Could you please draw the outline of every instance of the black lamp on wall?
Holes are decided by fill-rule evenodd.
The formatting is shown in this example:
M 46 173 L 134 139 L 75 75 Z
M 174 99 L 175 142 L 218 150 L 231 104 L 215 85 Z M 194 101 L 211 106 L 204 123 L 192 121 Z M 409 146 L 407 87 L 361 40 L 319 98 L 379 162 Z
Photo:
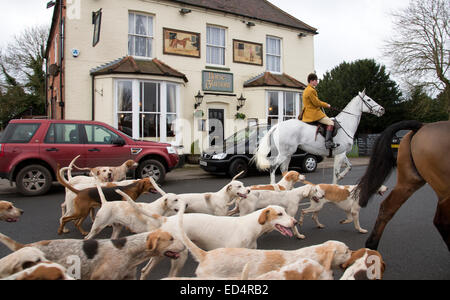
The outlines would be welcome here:
M 237 108 L 238 112 L 245 104 L 246 98 L 242 96 L 244 95 L 241 92 L 241 96 L 237 99 L 238 103 Z
M 198 107 L 199 106 L 200 106 L 202 102 L 204 97 L 201 93 L 199 89 L 197 96 L 196 94 L 195 99 L 195 103 L 194 108 L 197 109 Z

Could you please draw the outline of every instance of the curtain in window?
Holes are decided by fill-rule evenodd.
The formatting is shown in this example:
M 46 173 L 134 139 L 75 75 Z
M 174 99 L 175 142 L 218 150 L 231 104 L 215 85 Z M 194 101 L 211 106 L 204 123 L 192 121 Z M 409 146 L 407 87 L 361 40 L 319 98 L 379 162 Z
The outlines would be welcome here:
M 281 71 L 281 40 L 277 38 L 267 37 L 266 43 L 267 45 L 267 69 L 268 71 L 279 72 Z
M 148 57 L 152 57 L 153 24 L 153 18 L 150 16 L 141 15 L 133 13 L 129 13 L 129 24 L 128 47 L 128 51 L 129 55 Z
M 296 108 L 295 93 L 289 92 L 285 92 L 284 95 L 284 120 L 292 119 L 296 117 Z
M 175 137 L 176 117 L 176 85 L 171 84 L 167 84 L 167 96 L 166 117 L 166 133 L 167 137 Z
M 221 28 L 209 26 L 207 28 L 207 63 L 210 64 L 225 65 L 225 29 Z
M 132 81 L 118 81 L 117 97 L 118 101 L 117 105 L 118 121 L 118 129 L 127 134 L 131 136 L 132 134 Z

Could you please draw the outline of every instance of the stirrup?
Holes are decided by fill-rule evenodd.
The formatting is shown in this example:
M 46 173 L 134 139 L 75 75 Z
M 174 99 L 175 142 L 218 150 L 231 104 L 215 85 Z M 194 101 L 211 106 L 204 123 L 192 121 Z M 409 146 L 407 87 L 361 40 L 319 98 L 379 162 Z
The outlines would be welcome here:
M 331 150 L 336 148 L 340 146 L 340 144 L 332 142 L 330 144 L 332 143 L 332 146 L 331 147 L 327 147 L 327 144 L 325 144 L 326 149 L 330 149 Z

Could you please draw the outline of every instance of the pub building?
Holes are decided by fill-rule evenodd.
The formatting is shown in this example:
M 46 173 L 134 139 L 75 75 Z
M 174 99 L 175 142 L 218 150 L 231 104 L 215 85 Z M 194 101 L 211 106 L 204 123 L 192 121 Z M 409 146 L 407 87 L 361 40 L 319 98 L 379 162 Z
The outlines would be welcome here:
M 107 123 L 136 139 L 166 142 L 179 147 L 179 154 L 189 154 L 193 151 L 197 152 L 247 126 L 265 123 L 272 124 L 298 116 L 301 109 L 301 96 L 308 74 L 314 71 L 314 36 L 318 33 L 316 29 L 290 15 L 266 0 L 230 0 L 226 1 L 182 0 L 165 1 L 147 0 L 98 0 L 94 1 L 76 0 L 58 0 L 49 2 L 54 11 L 50 33 L 45 52 L 48 117 L 54 119 L 95 120 Z

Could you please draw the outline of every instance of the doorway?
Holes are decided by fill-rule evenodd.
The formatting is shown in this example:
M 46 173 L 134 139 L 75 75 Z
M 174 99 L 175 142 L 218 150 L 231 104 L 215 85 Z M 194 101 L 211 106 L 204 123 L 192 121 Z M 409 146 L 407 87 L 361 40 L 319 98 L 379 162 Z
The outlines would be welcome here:
M 219 147 L 223 145 L 224 137 L 224 110 L 222 109 L 209 109 L 208 114 L 208 121 L 209 127 L 208 131 L 209 135 L 209 146 L 219 146 Z

